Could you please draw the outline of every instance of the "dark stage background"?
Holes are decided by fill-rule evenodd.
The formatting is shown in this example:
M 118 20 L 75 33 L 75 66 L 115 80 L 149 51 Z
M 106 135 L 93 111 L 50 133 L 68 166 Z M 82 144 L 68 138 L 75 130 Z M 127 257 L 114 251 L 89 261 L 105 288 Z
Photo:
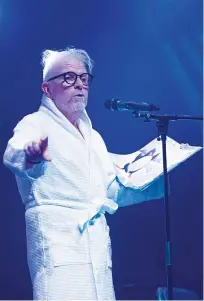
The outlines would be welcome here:
M 8 140 L 16 123 L 25 115 L 36 110 L 40 104 L 42 75 L 40 66 L 41 52 L 48 48 L 60 49 L 70 45 L 87 50 L 95 62 L 94 81 L 90 91 L 88 111 L 94 126 L 102 135 L 110 152 L 121 153 L 129 153 L 138 149 L 156 137 L 157 130 L 154 122 L 148 123 L 133 118 L 130 112 L 112 112 L 105 109 L 103 104 L 105 100 L 111 97 L 118 97 L 126 101 L 132 100 L 158 104 L 162 109 L 161 113 L 202 115 L 202 0 L 97 0 L 78 1 L 64 0 L 0 0 L 0 47 L 1 69 L 0 75 L 1 91 L 1 113 L 0 124 L 1 146 L 0 153 L 2 158 Z M 121 209 L 113 216 L 107 216 L 110 225 L 113 250 L 113 272 L 117 297 L 127 299 L 155 299 L 156 287 L 166 285 L 164 248 L 165 244 L 164 209 L 162 200 L 157 200 Z M 202 300 L 202 211 L 202 151 L 170 173 L 171 187 L 170 210 L 173 262 L 173 286 L 195 291 Z M 0 168 L 1 189 L 0 232 L 0 299 L 32 299 L 31 285 L 26 260 L 26 250 L 24 212 L 13 175 L 1 163 Z M 202 122 L 194 121 L 178 121 L 170 124 L 168 135 L 179 142 L 188 143 L 192 145 L 202 145 Z

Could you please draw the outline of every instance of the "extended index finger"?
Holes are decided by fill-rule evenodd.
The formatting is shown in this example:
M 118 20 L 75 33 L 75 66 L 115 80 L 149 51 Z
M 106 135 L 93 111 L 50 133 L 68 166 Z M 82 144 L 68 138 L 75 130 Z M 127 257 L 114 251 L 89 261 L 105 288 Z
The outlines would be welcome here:
M 40 140 L 40 146 L 42 153 L 45 149 L 46 151 L 46 149 L 48 145 L 48 137 L 42 137 Z

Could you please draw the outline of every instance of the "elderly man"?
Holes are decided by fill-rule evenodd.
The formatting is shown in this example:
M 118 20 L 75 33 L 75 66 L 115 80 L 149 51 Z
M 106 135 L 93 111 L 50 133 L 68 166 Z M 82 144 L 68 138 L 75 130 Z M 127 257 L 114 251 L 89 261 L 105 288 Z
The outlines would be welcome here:
M 19 191 L 26 210 L 25 215 L 26 223 L 28 263 L 33 286 L 33 296 L 35 300 L 115 300 L 112 278 L 112 272 L 111 249 L 109 231 L 104 214 L 105 212 L 114 213 L 118 206 L 132 205 L 150 199 L 157 199 L 162 197 L 162 189 L 160 181 L 156 181 L 148 190 L 142 191 L 124 187 L 119 181 L 103 140 L 99 134 L 94 130 L 85 109 L 87 104 L 89 88 L 93 78 L 92 73 L 93 62 L 84 50 L 69 48 L 62 51 L 45 50 L 43 54 L 43 78 L 42 89 L 44 93 L 41 104 L 38 111 L 23 118 L 14 129 L 14 135 L 9 141 L 4 156 L 4 163 L 15 174 Z

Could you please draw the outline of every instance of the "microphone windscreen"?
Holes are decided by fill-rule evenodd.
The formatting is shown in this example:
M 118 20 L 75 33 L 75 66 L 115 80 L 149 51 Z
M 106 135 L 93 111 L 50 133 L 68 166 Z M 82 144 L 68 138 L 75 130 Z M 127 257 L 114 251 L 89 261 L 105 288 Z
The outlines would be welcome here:
M 118 111 L 118 104 L 120 101 L 120 100 L 116 98 L 112 98 L 111 100 L 104 101 L 106 102 L 104 104 L 106 108 L 111 110 L 114 111 Z
M 110 100 L 106 100 L 104 103 L 105 107 L 108 109 L 112 109 L 112 101 Z

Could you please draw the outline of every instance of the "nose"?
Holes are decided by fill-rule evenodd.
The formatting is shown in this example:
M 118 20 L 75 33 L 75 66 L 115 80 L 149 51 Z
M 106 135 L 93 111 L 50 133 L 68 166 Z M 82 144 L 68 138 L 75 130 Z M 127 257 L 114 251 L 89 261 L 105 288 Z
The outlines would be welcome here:
M 76 89 L 78 89 L 82 90 L 83 86 L 83 84 L 80 78 L 81 77 L 77 77 L 77 79 L 74 86 L 75 86 Z

